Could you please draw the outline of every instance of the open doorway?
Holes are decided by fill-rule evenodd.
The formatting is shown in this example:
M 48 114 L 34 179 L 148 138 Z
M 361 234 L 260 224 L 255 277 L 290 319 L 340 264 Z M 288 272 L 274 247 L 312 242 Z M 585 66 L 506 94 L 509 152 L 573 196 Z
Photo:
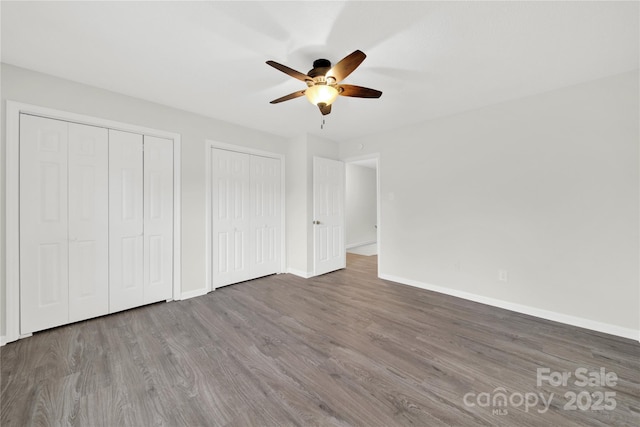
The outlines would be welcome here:
M 347 268 L 349 268 L 350 261 L 362 256 L 371 257 L 368 262 L 377 261 L 377 257 L 380 250 L 379 229 L 378 178 L 378 156 L 374 155 L 367 158 L 354 159 L 345 161 L 345 178 L 346 182 L 345 193 L 346 198 L 345 211 L 345 223 L 346 227 L 345 242 L 347 257 Z

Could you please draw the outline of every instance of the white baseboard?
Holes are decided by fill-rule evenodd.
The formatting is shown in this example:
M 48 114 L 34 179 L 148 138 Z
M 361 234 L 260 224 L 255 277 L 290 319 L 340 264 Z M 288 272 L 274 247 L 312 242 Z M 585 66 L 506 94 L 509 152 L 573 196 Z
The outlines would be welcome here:
M 0 347 L 5 345 L 11 342 L 13 342 L 26 338 L 30 337 L 34 334 L 30 333 L 27 333 L 29 334 L 20 335 L 13 338 L 7 338 L 7 336 L 6 335 L 0 336 Z
M 556 312 L 497 299 L 467 292 L 421 282 L 392 275 L 380 274 L 381 279 L 387 280 L 456 297 L 533 316 L 544 319 L 605 333 L 638 341 L 640 341 L 640 330 L 632 329 Z
M 369 241 L 362 242 L 347 244 L 345 247 L 347 250 L 361 246 L 363 246 L 377 243 L 377 241 L 376 240 L 373 240 Z
M 304 272 L 300 270 L 289 268 L 288 268 L 287 272 L 294 275 L 307 279 L 311 277 L 313 277 L 313 273 L 309 272 Z
M 208 290 L 206 289 L 201 288 L 196 290 L 184 292 L 181 293 L 181 300 L 184 300 L 204 295 L 208 293 Z

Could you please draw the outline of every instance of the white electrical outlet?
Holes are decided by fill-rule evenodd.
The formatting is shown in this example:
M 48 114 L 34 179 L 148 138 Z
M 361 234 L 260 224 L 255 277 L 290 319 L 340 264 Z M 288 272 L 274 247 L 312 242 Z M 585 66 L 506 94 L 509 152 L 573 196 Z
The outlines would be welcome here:
M 455 272 L 461 272 L 461 263 L 459 261 L 455 261 L 453 267 Z
M 500 269 L 499 271 L 498 269 L 498 280 L 503 282 L 507 282 L 508 280 L 508 274 L 507 270 Z

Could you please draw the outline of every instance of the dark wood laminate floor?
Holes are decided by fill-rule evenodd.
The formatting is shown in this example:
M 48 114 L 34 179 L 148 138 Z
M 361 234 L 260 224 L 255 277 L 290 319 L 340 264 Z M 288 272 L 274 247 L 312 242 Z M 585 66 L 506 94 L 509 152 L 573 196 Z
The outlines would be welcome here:
M 176 425 L 238 426 L 335 425 L 374 426 L 412 425 L 423 426 L 638 426 L 640 422 L 640 345 L 636 342 L 576 328 L 377 279 L 375 272 L 376 257 L 349 255 L 348 269 L 307 280 L 290 275 L 273 276 L 220 289 L 205 296 L 183 301 L 158 304 L 46 331 L 1 348 L 1 426 L 73 425 L 78 426 L 119 426 Z M 567 386 L 536 385 L 536 371 L 539 367 L 568 372 L 578 369 L 615 371 L 619 379 L 614 387 L 578 387 L 570 377 Z M 598 393 L 614 392 L 615 410 L 565 410 L 566 393 L 583 393 L 578 404 L 597 403 Z M 542 401 L 526 409 L 520 398 L 533 402 L 533 393 L 552 403 L 545 413 Z M 482 406 L 501 393 L 508 397 L 506 406 Z

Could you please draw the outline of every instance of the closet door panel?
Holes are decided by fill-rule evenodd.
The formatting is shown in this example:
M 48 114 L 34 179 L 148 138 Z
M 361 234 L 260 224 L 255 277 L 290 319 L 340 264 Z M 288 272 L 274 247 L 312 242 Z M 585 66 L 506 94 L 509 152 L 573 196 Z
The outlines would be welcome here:
M 212 149 L 211 155 L 212 169 L 212 240 L 213 244 L 212 277 L 214 288 L 250 279 L 249 256 L 248 252 L 250 232 L 249 192 L 250 188 L 249 155 L 220 149 Z
M 109 130 L 109 301 L 110 313 L 142 305 L 144 301 L 144 283 L 143 234 L 144 230 L 143 201 L 143 139 L 142 135 L 119 131 Z
M 66 122 L 26 115 L 20 115 L 20 332 L 24 334 L 61 325 L 68 322 L 68 187 L 67 175 L 68 127 Z
M 144 302 L 148 303 L 171 299 L 173 294 L 173 162 L 173 141 L 161 138 L 145 136 L 144 141 L 144 270 Z
M 280 268 L 280 217 L 281 213 L 280 190 L 280 160 L 258 156 L 251 156 L 251 233 L 252 237 L 250 250 L 252 277 L 259 277 L 279 272 Z
M 106 314 L 109 310 L 109 299 L 108 206 L 108 129 L 69 123 L 69 167 L 68 171 L 69 181 L 69 321 L 73 322 Z

